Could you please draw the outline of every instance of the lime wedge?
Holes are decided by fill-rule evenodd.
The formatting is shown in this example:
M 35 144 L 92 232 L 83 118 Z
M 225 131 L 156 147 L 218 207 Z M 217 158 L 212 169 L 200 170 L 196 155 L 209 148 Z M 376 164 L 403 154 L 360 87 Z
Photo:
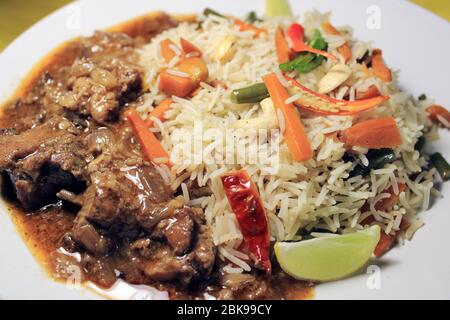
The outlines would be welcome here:
M 265 15 L 268 17 L 286 16 L 290 16 L 292 15 L 290 6 L 288 1 L 286 0 L 266 0 L 265 3 Z
M 380 238 L 380 227 L 376 225 L 361 231 L 349 234 L 333 236 L 329 236 L 296 242 L 277 242 L 274 247 L 275 254 L 280 265 L 283 270 L 294 278 L 317 281 L 329 281 L 341 279 L 352 274 L 364 266 L 371 256 Z

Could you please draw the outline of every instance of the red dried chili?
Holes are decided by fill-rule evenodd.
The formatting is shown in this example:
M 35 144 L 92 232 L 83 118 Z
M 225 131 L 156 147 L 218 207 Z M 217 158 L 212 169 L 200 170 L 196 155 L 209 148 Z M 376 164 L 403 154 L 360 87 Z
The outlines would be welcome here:
M 227 197 L 231 207 L 236 216 L 241 229 L 246 247 L 251 257 L 255 262 L 256 267 L 263 269 L 267 273 L 271 273 L 271 263 L 269 258 L 270 236 L 269 228 L 265 210 L 256 187 L 251 178 L 245 170 L 241 170 L 226 175 L 222 177 L 222 183 Z

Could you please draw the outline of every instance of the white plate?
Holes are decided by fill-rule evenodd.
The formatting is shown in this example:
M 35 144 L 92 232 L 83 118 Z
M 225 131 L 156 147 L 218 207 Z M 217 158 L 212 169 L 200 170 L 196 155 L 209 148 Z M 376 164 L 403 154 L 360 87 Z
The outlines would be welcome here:
M 396 69 L 401 69 L 400 81 L 403 88 L 416 96 L 424 92 L 444 106 L 450 107 L 448 79 L 450 68 L 448 60 L 450 53 L 450 27 L 448 22 L 406 1 L 378 0 L 359 1 L 291 0 L 294 12 L 301 15 L 305 10 L 316 8 L 322 11 L 333 11 L 332 21 L 337 25 L 348 24 L 354 28 L 355 36 L 365 41 L 372 40 L 377 47 L 382 48 L 389 65 Z M 201 0 L 189 1 L 175 0 L 153 1 L 131 0 L 88 0 L 76 2 L 59 10 L 42 20 L 20 36 L 0 55 L 0 101 L 8 97 L 36 62 L 58 44 L 75 36 L 89 34 L 96 29 L 101 29 L 150 11 L 163 10 L 169 13 L 183 13 L 200 12 L 207 6 L 219 11 L 241 16 L 251 10 L 257 10 L 260 15 L 263 11 L 263 0 L 231 1 Z M 365 273 L 342 281 L 319 285 L 315 296 L 320 299 L 373 299 L 450 298 L 450 252 L 449 248 L 450 204 L 450 185 L 443 186 L 444 199 L 440 199 L 430 210 L 422 214 L 427 224 L 417 232 L 412 242 L 392 250 L 381 260 L 380 271 L 381 288 L 377 289 L 366 283 L 375 280 Z M 4 204 L 0 202 L 0 298 L 40 299 L 74 299 L 97 298 L 98 296 L 87 290 L 69 290 L 65 285 L 52 282 L 32 256 L 17 233 L 6 211 Z M 442 132 L 443 139 L 435 146 L 450 160 L 450 134 Z M 371 12 L 376 14 L 379 9 L 380 29 L 369 29 L 367 23 Z

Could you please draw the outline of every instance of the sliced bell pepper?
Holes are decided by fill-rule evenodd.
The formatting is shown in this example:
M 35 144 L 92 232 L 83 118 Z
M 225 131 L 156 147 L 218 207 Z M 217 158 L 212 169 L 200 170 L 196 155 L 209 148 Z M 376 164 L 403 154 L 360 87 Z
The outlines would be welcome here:
M 241 230 L 246 248 L 250 256 L 255 262 L 255 266 L 264 270 L 267 274 L 271 274 L 271 265 L 269 252 L 270 248 L 270 235 L 269 226 L 265 210 L 257 189 L 249 174 L 245 170 L 241 170 L 224 175 L 221 179 L 223 186 L 231 208 L 235 214 Z
M 285 76 L 285 77 L 293 86 L 291 94 L 302 93 L 301 97 L 297 99 L 294 103 L 297 107 L 317 114 L 326 115 L 351 115 L 371 109 L 390 99 L 388 96 L 379 96 L 368 99 L 353 101 L 340 100 L 332 98 L 326 95 L 319 94 L 303 86 L 299 82 L 292 78 Z
M 292 49 L 296 52 L 305 52 L 305 51 L 321 55 L 336 62 L 339 60 L 335 56 L 325 51 L 315 49 L 307 45 L 304 41 L 304 29 L 299 23 L 293 23 L 289 28 L 287 32 L 288 35 L 291 40 L 292 44 Z

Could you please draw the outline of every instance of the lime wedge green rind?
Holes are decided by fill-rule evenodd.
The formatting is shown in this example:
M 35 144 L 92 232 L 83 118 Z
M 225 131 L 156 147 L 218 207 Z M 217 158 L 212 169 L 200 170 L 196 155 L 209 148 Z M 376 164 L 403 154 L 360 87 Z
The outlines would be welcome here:
M 289 4 L 288 0 L 265 0 L 265 15 L 268 17 L 287 16 L 291 16 L 292 14 L 291 8 Z
M 380 227 L 376 225 L 362 231 L 336 236 L 324 237 L 296 242 L 277 242 L 274 247 L 275 254 L 280 265 L 283 270 L 294 278 L 308 280 L 324 282 L 336 280 L 344 278 L 354 273 L 364 266 L 371 256 L 380 238 Z

